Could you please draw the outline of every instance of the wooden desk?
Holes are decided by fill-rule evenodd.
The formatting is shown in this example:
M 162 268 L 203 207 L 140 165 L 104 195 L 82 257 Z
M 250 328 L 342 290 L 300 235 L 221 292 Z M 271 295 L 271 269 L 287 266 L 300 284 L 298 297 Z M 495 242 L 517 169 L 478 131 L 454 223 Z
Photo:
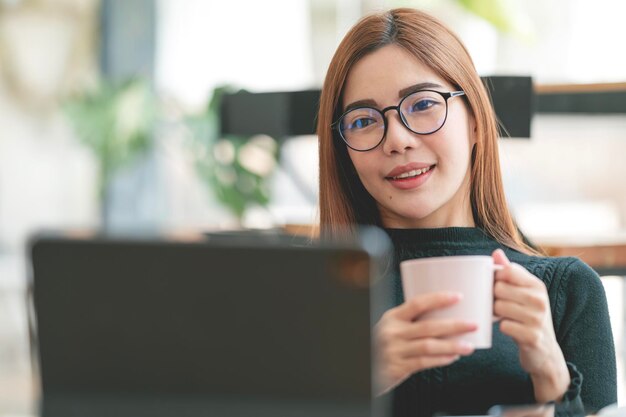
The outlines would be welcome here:
M 558 238 L 542 239 L 538 238 L 532 241 L 545 250 L 548 255 L 553 256 L 573 256 L 578 257 L 597 271 L 600 276 L 613 275 L 626 276 L 626 232 L 622 231 L 615 234 L 595 236 L 580 238 Z
M 550 256 L 571 256 L 578 257 L 593 268 L 601 276 L 613 275 L 626 276 L 626 229 L 615 233 L 581 237 L 566 236 L 544 237 L 531 237 L 531 241 L 540 247 Z M 318 232 L 315 226 L 311 225 L 292 224 L 283 226 L 284 232 L 296 235 L 315 236 Z

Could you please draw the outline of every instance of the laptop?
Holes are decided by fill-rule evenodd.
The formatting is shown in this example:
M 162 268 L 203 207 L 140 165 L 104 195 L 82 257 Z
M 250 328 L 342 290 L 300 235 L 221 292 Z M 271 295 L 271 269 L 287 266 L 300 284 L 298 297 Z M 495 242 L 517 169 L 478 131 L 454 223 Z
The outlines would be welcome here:
M 372 229 L 362 234 L 360 240 L 348 243 L 306 243 L 302 239 L 250 234 L 206 236 L 204 240 L 183 242 L 165 238 L 39 235 L 31 243 L 31 275 L 33 346 L 42 389 L 41 413 L 44 417 L 101 416 L 144 416 L 314 417 L 325 416 L 346 417 L 386 415 L 389 404 L 372 399 L 370 330 L 372 322 L 383 312 L 390 292 L 381 272 L 389 249 L 383 232 Z

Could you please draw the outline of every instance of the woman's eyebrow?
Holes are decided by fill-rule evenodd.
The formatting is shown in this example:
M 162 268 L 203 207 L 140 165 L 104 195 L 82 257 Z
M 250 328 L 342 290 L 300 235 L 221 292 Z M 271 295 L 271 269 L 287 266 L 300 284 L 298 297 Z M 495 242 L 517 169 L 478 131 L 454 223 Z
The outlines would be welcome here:
M 371 99 L 366 99 L 362 100 L 359 100 L 354 102 L 350 104 L 345 107 L 344 112 L 346 112 L 353 109 L 361 107 L 372 107 L 377 108 L 377 104 L 375 100 Z
M 398 96 L 400 98 L 412 93 L 423 89 L 434 88 L 443 88 L 443 86 L 439 84 L 432 82 L 423 82 L 405 88 L 399 91 Z M 377 104 L 375 100 L 371 99 L 363 99 L 351 103 L 344 108 L 344 113 L 350 110 L 361 107 L 372 107 L 377 108 Z
M 398 98 L 402 98 L 407 95 L 412 93 L 423 89 L 434 88 L 443 88 L 443 86 L 439 84 L 431 82 L 422 82 L 424 83 L 419 83 L 405 88 L 399 91 L 398 94 Z

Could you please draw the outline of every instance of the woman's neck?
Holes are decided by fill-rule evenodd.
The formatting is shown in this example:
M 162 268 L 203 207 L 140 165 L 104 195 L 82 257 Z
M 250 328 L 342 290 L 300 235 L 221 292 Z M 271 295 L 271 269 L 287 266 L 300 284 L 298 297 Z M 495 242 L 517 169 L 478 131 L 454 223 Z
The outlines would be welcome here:
M 431 213 L 426 218 L 408 218 L 393 216 L 389 216 L 383 211 L 381 211 L 381 223 L 385 228 L 406 229 L 415 229 L 420 228 L 427 229 L 450 227 L 475 227 L 476 225 L 471 208 L 470 204 L 466 204 L 464 210 L 443 210 L 443 207 Z

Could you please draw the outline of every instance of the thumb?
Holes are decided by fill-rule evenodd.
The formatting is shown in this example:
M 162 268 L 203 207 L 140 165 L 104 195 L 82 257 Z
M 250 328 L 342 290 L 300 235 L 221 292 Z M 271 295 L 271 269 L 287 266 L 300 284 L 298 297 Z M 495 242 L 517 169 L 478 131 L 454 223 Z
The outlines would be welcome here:
M 493 259 L 495 264 L 500 265 L 507 266 L 511 264 L 507 257 L 505 253 L 502 249 L 496 249 L 492 254 Z

